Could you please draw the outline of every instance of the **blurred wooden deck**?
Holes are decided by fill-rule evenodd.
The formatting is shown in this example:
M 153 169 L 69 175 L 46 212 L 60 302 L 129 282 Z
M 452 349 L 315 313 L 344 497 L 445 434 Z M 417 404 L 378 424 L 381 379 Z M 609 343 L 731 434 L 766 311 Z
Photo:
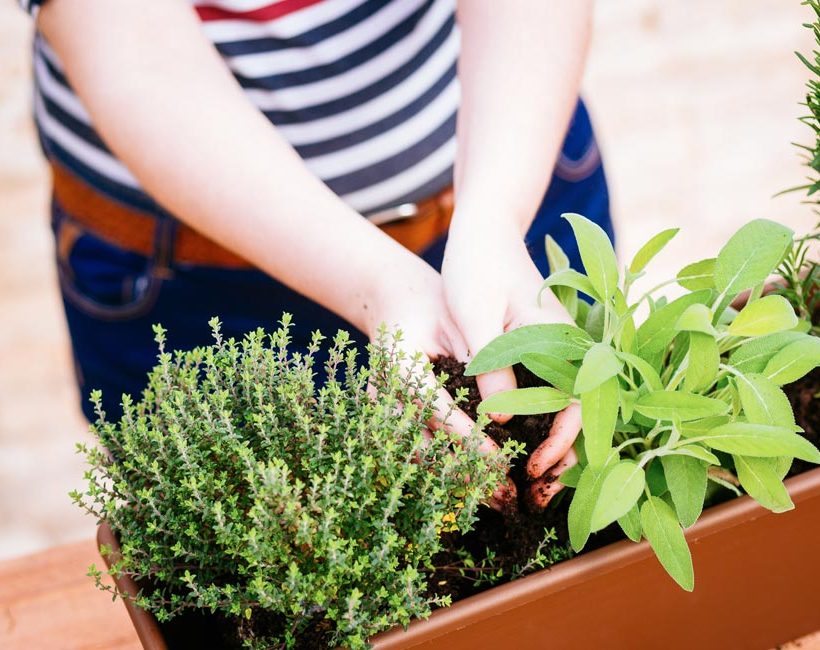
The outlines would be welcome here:
M 110 595 L 96 589 L 92 579 L 86 576 L 88 566 L 93 563 L 103 565 L 94 540 L 90 539 L 0 563 L 0 649 L 9 650 L 139 650 L 141 646 L 121 601 L 112 602 Z

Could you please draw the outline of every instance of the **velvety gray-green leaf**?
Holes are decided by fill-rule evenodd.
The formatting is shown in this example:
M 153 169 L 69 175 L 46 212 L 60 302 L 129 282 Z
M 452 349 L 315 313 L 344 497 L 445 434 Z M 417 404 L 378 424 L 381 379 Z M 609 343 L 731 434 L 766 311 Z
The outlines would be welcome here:
M 763 371 L 764 375 L 776 384 L 781 385 L 793 382 L 807 374 L 820 364 L 820 338 L 808 335 L 802 335 L 802 338 L 788 345 L 774 355 L 768 362 Z
M 684 377 L 684 388 L 689 391 L 695 392 L 707 389 L 715 382 L 719 372 L 720 356 L 717 342 L 711 335 L 693 331 L 689 333 L 689 340 L 688 359 Z
M 630 272 L 634 274 L 640 273 L 647 265 L 668 243 L 679 232 L 679 228 L 673 228 L 662 231 L 654 236 L 639 249 L 632 261 L 629 268 Z
M 763 219 L 758 219 L 748 223 L 740 228 L 723 247 L 717 256 L 714 275 L 716 288 L 726 296 L 731 296 L 765 281 L 778 265 L 792 243 L 793 233 L 790 229 L 778 223 Z
M 781 332 L 758 338 L 749 339 L 733 351 L 729 357 L 731 365 L 739 372 L 748 373 L 762 373 L 770 359 L 778 352 L 788 345 L 804 338 L 803 334 L 796 332 Z
M 678 284 L 691 291 L 695 291 L 714 288 L 715 284 L 714 280 L 715 258 L 709 258 L 687 265 L 680 271 L 676 277 Z
M 592 513 L 600 492 L 601 483 L 606 471 L 605 469 L 587 466 L 583 471 L 578 481 L 568 513 L 568 526 L 571 547 L 577 552 L 583 549 L 591 532 L 591 523 Z
M 479 413 L 499 413 L 515 415 L 527 415 L 558 412 L 570 404 L 570 399 L 564 392 L 548 387 L 532 387 L 499 392 L 492 395 L 483 400 L 477 409 Z
M 531 372 L 567 394 L 572 394 L 578 370 L 576 366 L 561 358 L 546 354 L 534 353 L 525 353 L 521 355 L 520 362 Z
M 744 414 L 749 422 L 774 425 L 795 425 L 794 413 L 787 397 L 777 384 L 760 374 L 751 373 L 746 375 L 741 375 L 736 378 L 737 389 Z
M 580 254 L 587 276 L 601 299 L 607 301 L 611 298 L 618 283 L 619 277 L 617 259 L 611 243 L 605 231 L 598 225 L 579 214 L 567 213 L 562 215 L 570 224 L 574 231 Z
M 639 506 L 636 503 L 626 514 L 617 520 L 619 525 L 627 537 L 634 542 L 639 542 L 641 538 L 642 534 Z
M 645 359 L 649 355 L 662 351 L 671 342 L 678 332 L 675 327 L 678 320 L 689 307 L 695 304 L 702 304 L 708 302 L 712 295 L 712 290 L 704 290 L 684 295 L 652 313 L 637 330 L 636 340 L 637 354 Z
M 718 457 L 703 447 L 697 444 L 688 444 L 674 449 L 674 453 L 692 457 L 714 465 L 720 465 L 720 461 Z
M 820 451 L 807 440 L 793 432 L 790 427 L 769 425 L 738 421 L 724 424 L 694 437 L 713 449 L 733 454 L 757 457 L 765 457 L 788 456 L 805 460 L 809 462 L 820 463 Z M 684 426 L 681 434 L 688 436 L 690 431 Z
M 589 349 L 584 358 L 577 375 L 573 392 L 577 395 L 590 391 L 609 379 L 618 375 L 623 367 L 623 361 L 617 357 L 611 346 L 603 343 L 597 343 Z
M 592 512 L 591 519 L 591 531 L 595 532 L 602 529 L 626 514 L 634 507 L 643 491 L 645 484 L 645 477 L 643 469 L 635 461 L 625 460 L 608 467 L 602 482 L 599 495 Z
M 794 505 L 779 475 L 778 459 L 766 458 L 759 458 L 733 455 L 738 479 L 746 492 L 754 499 L 766 508 L 775 512 L 783 512 L 793 509 Z
M 623 352 L 618 352 L 618 356 L 631 367 L 638 372 L 641 377 L 648 388 L 653 391 L 659 391 L 664 389 L 662 382 L 658 373 L 652 365 L 644 359 L 634 354 Z
M 575 464 L 562 472 L 557 479 L 561 482 L 560 483 L 567 487 L 573 488 L 577 487 L 583 469 L 580 464 Z
M 583 293 L 597 301 L 600 301 L 599 296 L 588 277 L 573 269 L 562 269 L 552 273 L 545 280 L 542 285 L 542 291 L 547 288 L 562 287 L 569 287 Z
M 661 461 L 671 497 L 681 525 L 685 528 L 694 524 L 700 515 L 703 507 L 707 483 L 707 465 L 699 459 L 684 455 L 669 455 L 661 457 Z
M 715 336 L 717 332 L 712 324 L 714 315 L 710 309 L 705 304 L 694 304 L 687 308 L 676 322 L 675 328 L 680 331 L 699 332 Z
M 665 476 L 662 463 L 659 458 L 654 458 L 649 464 L 646 469 L 646 482 L 652 495 L 660 497 L 668 491 L 668 487 Z
M 612 377 L 592 390 L 581 395 L 582 426 L 584 433 L 584 442 L 586 455 L 590 465 L 599 467 L 604 464 L 611 449 L 614 430 L 616 424 L 619 407 L 619 382 L 617 377 Z
M 793 329 L 798 324 L 798 319 L 792 306 L 782 295 L 767 295 L 746 305 L 737 315 L 728 328 L 728 334 L 735 336 L 744 336 L 753 337 L 762 336 Z
M 682 391 L 655 391 L 640 396 L 635 405 L 635 410 L 648 418 L 665 421 L 687 421 L 716 416 L 728 412 L 729 406 L 720 400 Z
M 523 353 L 537 353 L 548 354 L 569 360 L 582 359 L 594 342 L 583 329 L 571 325 L 561 324 L 540 324 L 524 326 L 502 334 L 480 350 L 464 372 L 469 376 L 476 375 L 511 366 L 519 362 Z
M 694 587 L 694 574 L 691 555 L 682 530 L 675 514 L 671 507 L 660 498 L 652 496 L 647 499 L 642 506 L 640 513 L 643 532 L 662 565 L 674 580 L 683 588 L 688 591 L 692 591 Z

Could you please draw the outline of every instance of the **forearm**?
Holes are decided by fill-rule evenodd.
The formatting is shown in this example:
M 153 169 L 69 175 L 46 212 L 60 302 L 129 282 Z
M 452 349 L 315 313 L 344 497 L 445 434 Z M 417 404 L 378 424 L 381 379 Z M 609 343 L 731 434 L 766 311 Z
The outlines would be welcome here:
M 409 253 L 348 207 L 308 170 L 298 156 L 257 109 L 253 107 L 201 31 L 198 21 L 188 3 L 181 0 L 104 0 L 51 0 L 40 13 L 40 29 L 65 64 L 67 75 L 106 142 L 152 196 L 170 212 L 286 284 L 333 310 L 364 331 L 373 331 L 371 302 L 380 290 L 375 283 L 413 261 Z
M 456 200 L 457 211 L 451 232 L 481 228 L 480 220 L 510 220 L 522 233 L 526 231 L 544 194 L 577 100 L 590 32 L 591 0 L 519 0 L 501 3 L 490 0 L 459 0 L 458 17 L 462 35 L 459 75 L 462 89 L 462 101 L 458 118 L 458 153 L 455 170 Z

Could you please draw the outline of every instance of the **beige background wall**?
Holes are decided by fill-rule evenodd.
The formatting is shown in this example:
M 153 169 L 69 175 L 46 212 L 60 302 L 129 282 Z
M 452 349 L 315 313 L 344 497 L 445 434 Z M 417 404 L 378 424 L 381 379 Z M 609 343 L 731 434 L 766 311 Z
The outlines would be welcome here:
M 797 0 L 601 0 L 598 5 L 595 34 L 585 86 L 604 150 L 619 228 L 619 249 L 624 258 L 633 253 L 647 236 L 664 227 L 681 226 L 684 230 L 671 247 L 673 263 L 654 267 L 660 273 L 673 271 L 688 261 L 711 255 L 741 222 L 760 216 L 781 220 L 802 231 L 813 225 L 811 211 L 794 196 L 771 199 L 774 193 L 799 181 L 803 175 L 790 141 L 807 139 L 808 131 L 796 122 L 806 74 L 791 52 L 809 49 L 809 35 L 800 25 L 809 15 Z M 81 482 L 82 465 L 72 445 L 86 436 L 84 423 L 78 415 L 63 317 L 56 291 L 46 213 L 47 181 L 29 118 L 29 20 L 8 0 L 0 0 L 0 559 L 93 534 L 94 523 L 77 513 L 65 494 Z

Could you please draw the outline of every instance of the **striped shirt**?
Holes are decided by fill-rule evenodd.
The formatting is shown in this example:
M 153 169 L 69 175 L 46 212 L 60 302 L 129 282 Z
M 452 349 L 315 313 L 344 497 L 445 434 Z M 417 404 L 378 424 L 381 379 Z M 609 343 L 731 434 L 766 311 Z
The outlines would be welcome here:
M 459 41 L 452 0 L 190 0 L 200 19 L 204 34 L 213 44 L 251 101 L 271 122 L 300 155 L 309 169 L 355 210 L 365 214 L 433 195 L 451 183 L 455 148 L 455 120 L 460 97 L 456 69 Z M 88 113 L 66 79 L 60 59 L 39 33 L 34 42 L 35 117 L 45 155 L 66 167 L 97 190 L 133 208 L 154 211 L 159 209 L 124 164 L 115 158 L 96 131 Z M 34 15 L 45 0 L 18 0 Z

